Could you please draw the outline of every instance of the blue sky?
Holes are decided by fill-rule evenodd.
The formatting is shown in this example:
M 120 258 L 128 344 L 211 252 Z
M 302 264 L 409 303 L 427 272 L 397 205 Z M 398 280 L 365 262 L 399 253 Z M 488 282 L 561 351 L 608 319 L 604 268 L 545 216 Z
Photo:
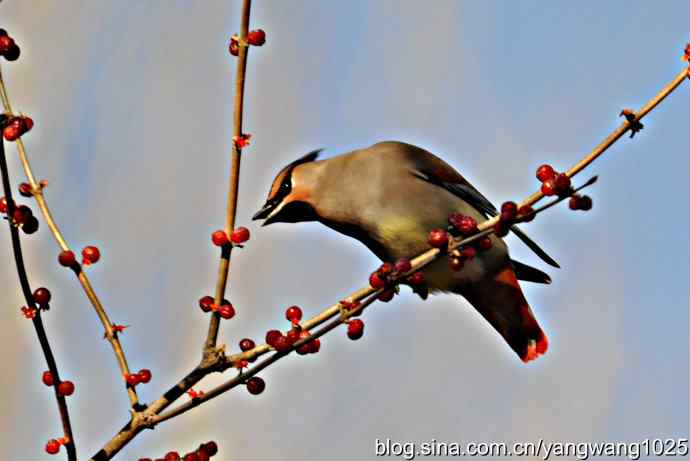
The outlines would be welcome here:
M 559 207 L 525 228 L 561 265 L 551 286 L 524 285 L 527 297 L 551 341 L 547 355 L 525 366 L 462 299 L 441 295 L 423 303 L 406 292 L 395 301 L 367 311 L 365 338 L 351 343 L 342 330 L 326 337 L 319 355 L 286 359 L 263 374 L 268 390 L 258 398 L 237 390 L 139 437 L 122 452 L 121 459 L 161 456 L 170 449 L 188 450 L 209 439 L 218 440 L 221 459 L 333 459 L 373 459 L 374 439 L 469 441 L 635 441 L 650 437 L 688 437 L 690 406 L 684 398 L 690 385 L 688 328 L 690 324 L 690 220 L 687 209 L 689 87 L 686 83 L 645 120 L 645 129 L 633 140 L 623 139 L 588 171 L 601 179 L 591 190 L 595 208 L 585 215 Z M 249 219 L 262 203 L 276 170 L 309 150 L 324 146 L 328 156 L 390 138 L 415 143 L 446 159 L 495 202 L 525 197 L 535 189 L 534 168 L 545 161 L 565 170 L 618 125 L 622 107 L 638 108 L 681 70 L 681 51 L 690 38 L 688 2 L 434 2 L 423 8 L 413 1 L 255 2 L 251 24 L 267 31 L 267 45 L 250 51 L 245 126 L 255 137 L 243 160 L 238 221 L 254 233 L 248 247 L 234 256 L 229 293 L 239 315 L 223 327 L 222 338 L 232 350 L 243 336 L 261 338 L 267 329 L 282 326 L 284 307 L 296 303 L 311 315 L 362 285 L 378 262 L 364 247 L 315 224 L 258 226 Z M 25 140 L 37 175 L 50 181 L 47 198 L 71 245 L 99 244 L 104 258 L 89 273 L 114 322 L 132 325 L 122 340 L 132 368 L 151 368 L 153 381 L 139 391 L 145 400 L 154 399 L 197 362 L 208 319 L 195 307 L 196 299 L 212 291 L 218 258 L 207 236 L 222 225 L 230 143 L 234 62 L 226 53 L 226 40 L 239 26 L 239 2 L 209 1 L 194 5 L 183 1 L 130 3 L 61 1 L 0 3 L 0 24 L 22 45 L 22 59 L 2 67 L 15 108 L 32 115 L 37 124 Z M 70 401 L 80 455 L 85 460 L 127 420 L 126 401 L 115 364 L 96 319 L 75 281 L 55 263 L 57 248 L 45 228 L 24 243 L 33 284 L 51 287 L 55 301 L 46 321 L 63 374 L 74 379 L 78 390 Z M 0 385 L 8 397 L 0 402 L 0 456 L 42 459 L 44 441 L 60 434 L 55 404 L 40 379 L 44 366 L 30 326 L 18 313 L 22 303 L 11 261 L 8 232 L 0 232 L 2 345 L 7 362 Z M 544 268 L 524 246 L 509 237 L 513 257 Z M 10 146 L 10 164 L 18 181 L 20 170 Z M 218 375 L 198 387 L 206 390 L 223 379 Z

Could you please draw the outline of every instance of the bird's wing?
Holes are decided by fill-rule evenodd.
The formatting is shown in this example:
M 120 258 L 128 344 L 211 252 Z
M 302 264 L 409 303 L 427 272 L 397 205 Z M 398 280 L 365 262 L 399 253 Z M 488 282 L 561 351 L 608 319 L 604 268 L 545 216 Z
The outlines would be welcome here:
M 414 176 L 444 189 L 465 201 L 482 213 L 485 217 L 498 215 L 498 211 L 492 203 L 458 174 L 459 182 L 451 182 L 447 181 L 433 173 L 417 169 L 411 172 Z M 538 256 L 545 262 L 553 267 L 560 268 L 559 264 L 552 258 L 537 244 L 522 231 L 517 225 L 513 225 L 510 229 L 516 236 Z

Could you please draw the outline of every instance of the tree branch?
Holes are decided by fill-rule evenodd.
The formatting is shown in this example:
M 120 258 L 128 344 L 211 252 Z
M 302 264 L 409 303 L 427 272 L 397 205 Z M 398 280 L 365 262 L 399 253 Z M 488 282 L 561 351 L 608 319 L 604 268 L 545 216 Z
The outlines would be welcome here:
M 105 335 L 113 350 L 122 375 L 129 375 L 129 369 L 124 351 L 115 332 L 111 321 L 90 282 L 85 272 L 79 266 L 74 271 L 87 297 L 91 303 L 105 330 Z M 55 221 L 45 199 L 43 188 L 36 180 L 27 155 L 22 138 L 17 138 L 16 144 L 22 166 L 28 181 L 33 191 L 33 195 L 52 234 L 62 252 L 70 249 Z M 13 113 L 0 66 L 0 97 L 5 111 L 9 116 Z M 138 397 L 133 386 L 126 386 L 132 408 L 138 408 Z
M 28 308 L 34 309 L 36 314 L 32 321 L 34 327 L 49 370 L 53 378 L 53 388 L 56 399 L 64 433 L 67 443 L 64 443 L 69 461 L 77 461 L 76 451 L 67 404 L 65 397 L 58 392 L 58 387 L 61 382 L 55 359 L 46 334 L 42 320 L 41 308 L 36 307 L 25 267 L 18 228 L 12 222 L 12 217 L 15 209 L 10 182 L 4 147 L 4 141 L 0 139 L 0 170 L 2 177 L 2 185 L 7 204 L 7 219 L 9 226 L 15 263 L 20 285 Z

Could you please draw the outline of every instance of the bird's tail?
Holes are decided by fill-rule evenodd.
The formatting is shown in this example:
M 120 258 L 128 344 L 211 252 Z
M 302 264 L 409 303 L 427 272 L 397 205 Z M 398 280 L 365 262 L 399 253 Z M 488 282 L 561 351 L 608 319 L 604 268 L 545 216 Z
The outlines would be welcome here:
M 508 264 L 493 277 L 487 277 L 483 280 L 463 289 L 463 295 L 502 336 L 524 362 L 532 360 L 545 353 L 548 347 L 548 340 L 538 324 L 522 292 L 512 266 Z

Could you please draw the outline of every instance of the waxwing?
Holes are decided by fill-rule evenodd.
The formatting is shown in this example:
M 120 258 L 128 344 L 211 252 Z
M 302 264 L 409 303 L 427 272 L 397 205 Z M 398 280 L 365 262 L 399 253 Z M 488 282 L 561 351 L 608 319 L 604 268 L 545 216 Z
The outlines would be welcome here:
M 449 214 L 456 213 L 472 216 L 478 223 L 497 213 L 496 208 L 452 167 L 426 150 L 406 143 L 388 141 L 331 158 L 317 160 L 320 151 L 314 151 L 289 164 L 279 172 L 273 182 L 265 205 L 254 215 L 254 219 L 264 219 L 263 225 L 279 222 L 291 223 L 309 221 L 317 221 L 341 233 L 359 240 L 384 262 L 394 262 L 401 258 L 411 258 L 429 249 L 427 238 L 430 229 L 447 227 Z M 480 252 L 459 271 L 450 270 L 447 256 L 438 259 L 423 270 L 429 292 L 449 292 L 461 295 L 480 312 L 525 363 L 544 353 L 548 346 L 547 338 L 539 326 L 522 292 L 518 280 L 550 284 L 550 277 L 539 270 L 510 259 L 507 246 L 502 239 L 492 234 L 490 250 Z M 558 268 L 558 264 L 514 225 L 510 230 L 548 264 Z M 424 299 L 427 293 L 419 292 Z

